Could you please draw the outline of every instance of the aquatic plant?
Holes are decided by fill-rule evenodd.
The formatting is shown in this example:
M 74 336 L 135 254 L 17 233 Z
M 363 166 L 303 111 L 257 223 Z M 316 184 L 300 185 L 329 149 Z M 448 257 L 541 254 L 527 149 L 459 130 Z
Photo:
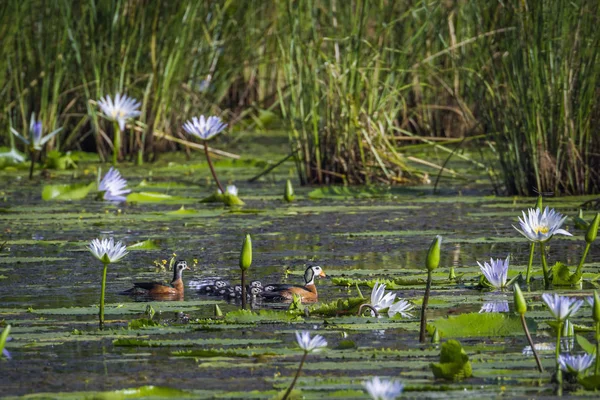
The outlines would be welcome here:
M 541 374 L 544 370 L 536 350 L 536 347 L 531 337 L 525 318 L 525 314 L 527 311 L 527 304 L 523 294 L 518 284 L 513 285 L 514 295 L 514 299 L 515 309 L 520 316 L 522 327 L 531 348 L 531 350 L 535 358 L 538 369 Z
M 300 332 L 296 331 L 295 333 L 298 346 L 304 351 L 299 367 L 292 382 L 283 396 L 281 400 L 287 400 L 296 383 L 308 354 L 314 352 L 318 352 L 324 349 L 327 345 L 327 341 L 320 335 L 316 335 L 311 338 L 309 331 L 304 331 Z
M 224 194 L 226 191 L 221 184 L 217 176 L 209 154 L 207 141 L 214 137 L 225 129 L 228 125 L 223 123 L 219 117 L 213 116 L 206 118 L 202 114 L 199 118 L 195 117 L 183 124 L 183 128 L 187 133 L 202 140 L 208 165 L 220 192 Z
M 584 263 L 592 243 L 596 240 L 597 235 L 600 224 L 600 213 L 596 213 L 596 215 L 592 221 L 588 226 L 585 237 L 586 244 L 583 255 L 577 268 L 575 274 L 576 276 L 580 276 L 582 271 L 583 265 Z
M 592 308 L 592 318 L 594 322 L 595 328 L 596 352 L 595 375 L 600 375 L 600 357 L 597 355 L 600 355 L 600 298 L 597 291 L 594 291 L 594 295 L 585 299 Z
M 553 209 L 546 207 L 543 212 L 538 208 L 528 209 L 527 216 L 523 210 L 523 218 L 519 217 L 520 229 L 512 225 L 515 229 L 533 243 L 539 243 L 540 247 L 542 266 L 543 270 L 545 287 L 548 288 L 550 284 L 550 280 L 548 267 L 546 259 L 545 243 L 551 239 L 556 234 L 561 234 L 571 236 L 573 235 L 561 228 L 562 225 L 567 218 Z M 527 283 L 530 279 L 526 277 Z M 529 275 L 529 266 L 528 268 L 528 277 Z
M 29 179 L 32 179 L 37 153 L 42 151 L 44 145 L 60 132 L 63 128 L 62 127 L 55 130 L 44 136 L 42 134 L 43 127 L 41 120 L 35 120 L 35 113 L 32 113 L 30 122 L 28 135 L 20 135 L 11 125 L 10 129 L 14 136 L 23 142 L 28 148 L 30 155 L 31 161 L 29 175 Z
M 509 256 L 505 259 L 490 259 L 490 263 L 484 262 L 483 266 L 479 261 L 477 262 L 480 268 L 482 273 L 487 281 L 491 286 L 499 289 L 504 289 L 507 285 L 507 280 L 509 264 Z
M 288 179 L 287 178 L 284 192 L 284 200 L 288 202 L 293 202 L 295 195 L 294 197 L 294 192 L 292 184 L 290 180 Z
M 432 242 L 428 251 L 426 259 L 427 279 L 426 287 L 421 310 L 420 333 L 419 339 L 421 343 L 424 343 L 426 339 L 426 331 L 427 321 L 426 310 L 428 303 L 432 280 L 432 272 L 439 266 L 442 238 L 443 236 L 437 235 Z
M 121 243 L 120 241 L 115 243 L 113 238 L 107 239 L 106 238 L 101 240 L 97 239 L 92 240 L 88 246 L 88 250 L 99 260 L 103 263 L 103 268 L 100 303 L 99 318 L 99 326 L 102 330 L 104 326 L 104 303 L 106 280 L 108 264 L 117 262 L 123 258 L 124 256 L 128 254 L 126 246 Z
M 530 241 L 530 249 L 527 268 L 526 273 L 526 283 L 529 284 L 530 282 L 531 273 L 533 262 L 534 255 L 535 251 L 536 242 L 534 241 Z M 540 211 L 540 213 L 543 209 L 543 199 L 541 195 L 539 195 L 536 201 L 536 204 L 534 208 Z
M 398 302 L 394 303 L 389 307 L 388 311 L 388 315 L 390 318 L 399 313 L 403 318 L 412 318 L 412 314 L 408 312 L 414 308 L 414 305 L 405 300 L 401 299 Z
M 397 294 L 391 293 L 393 292 L 385 293 L 386 284 L 375 283 L 371 295 L 370 299 L 371 299 L 370 305 L 378 311 L 388 308 L 393 304 Z
M 8 339 L 8 335 L 9 335 L 11 329 L 11 325 L 10 324 L 5 326 L 5 327 L 0 335 L 0 356 L 4 356 L 5 358 L 10 359 L 12 358 L 10 353 L 6 348 L 5 350 L 5 345 Z
M 576 376 L 590 368 L 594 362 L 595 356 L 591 354 L 587 354 L 576 355 L 564 354 L 560 354 L 558 358 L 558 362 L 560 367 L 563 371 L 568 372 Z
M 363 382 L 362 384 L 367 391 L 372 400 L 393 400 L 400 396 L 402 393 L 404 386 L 400 381 L 396 380 L 389 380 L 381 379 L 376 376 L 371 379 Z
M 115 128 L 113 132 L 114 136 L 113 143 L 113 154 L 112 159 L 113 165 L 116 165 L 119 160 L 121 149 L 121 134 L 125 129 L 125 124 L 127 119 L 135 118 L 140 115 L 140 111 L 138 109 L 141 105 L 138 101 L 133 98 L 117 93 L 115 96 L 114 100 L 108 95 L 100 99 L 97 103 L 101 110 L 105 118 L 115 123 Z
M 241 281 L 242 293 L 241 304 L 242 310 L 246 308 L 247 295 L 246 290 L 246 272 L 250 267 L 252 263 L 252 243 L 250 234 L 246 234 L 243 242 L 241 251 L 240 256 L 239 264 L 241 271 Z
M 122 202 L 126 201 L 125 195 L 132 191 L 126 188 L 128 182 L 123 178 L 118 170 L 113 167 L 112 166 L 104 177 L 103 177 L 98 186 L 98 190 L 101 194 L 103 200 L 114 202 Z
M 561 343 L 561 335 L 563 326 L 567 318 L 575 314 L 579 309 L 583 305 L 584 301 L 570 298 L 565 296 L 560 296 L 555 294 L 543 293 L 542 298 L 549 310 L 556 320 L 557 324 L 556 333 L 557 338 L 556 341 L 555 352 L 558 388 L 559 395 L 562 395 L 562 374 L 559 365 L 559 359 Z
M 459 381 L 468 378 L 472 376 L 472 367 L 468 356 L 460 344 L 457 340 L 449 340 L 441 345 L 440 358 L 440 363 L 431 363 L 430 367 L 433 373 L 436 378 L 451 381 Z

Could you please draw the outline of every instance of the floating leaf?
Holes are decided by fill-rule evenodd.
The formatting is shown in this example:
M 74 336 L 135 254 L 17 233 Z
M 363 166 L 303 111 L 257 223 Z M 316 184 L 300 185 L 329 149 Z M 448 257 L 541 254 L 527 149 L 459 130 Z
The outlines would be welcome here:
M 267 310 L 260 310 L 259 312 L 255 312 L 248 310 L 239 310 L 230 312 L 225 315 L 225 321 L 228 323 L 235 323 L 246 324 L 260 322 L 286 322 L 301 321 L 302 319 L 296 314 L 283 311 Z
M 172 196 L 167 194 L 154 192 L 139 192 L 137 193 L 132 193 L 127 196 L 126 201 L 129 203 L 133 202 L 144 203 L 149 203 L 172 202 L 179 202 L 186 199 L 178 196 Z
M 93 182 L 89 184 L 73 184 L 51 185 L 44 186 L 42 192 L 42 199 L 47 201 L 54 200 L 81 200 L 85 198 L 92 189 L 96 187 L 96 183 Z
M 469 313 L 456 316 L 451 316 L 446 319 L 438 319 L 427 325 L 427 329 L 430 334 L 437 328 L 442 337 L 479 337 L 520 335 L 522 328 L 520 318 L 502 313 Z M 527 319 L 527 324 L 529 328 L 530 332 L 535 332 L 537 328 L 535 321 L 531 319 Z
M 166 214 L 173 215 L 183 215 L 196 214 L 199 212 L 193 209 L 187 209 L 182 205 L 178 210 L 172 211 L 167 212 Z
M 144 240 L 146 241 L 139 242 L 129 246 L 127 246 L 127 250 L 155 250 L 160 249 L 160 247 L 155 240 Z
M 557 262 L 552 269 L 553 278 L 552 279 L 552 284 L 555 286 L 572 286 L 581 283 L 582 277 L 581 273 L 576 273 L 571 274 L 568 266 L 560 262 Z
M 319 188 L 309 192 L 308 197 L 312 199 L 321 199 L 325 198 L 334 199 L 359 198 L 367 198 L 386 197 L 391 195 L 388 189 L 384 189 L 375 187 L 358 187 L 336 186 L 330 186 L 328 187 Z

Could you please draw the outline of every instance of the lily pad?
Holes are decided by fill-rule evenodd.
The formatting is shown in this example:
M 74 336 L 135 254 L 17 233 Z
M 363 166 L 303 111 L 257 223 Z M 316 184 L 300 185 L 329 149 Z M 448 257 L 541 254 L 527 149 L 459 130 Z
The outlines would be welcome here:
M 471 337 L 514 336 L 523 334 L 520 318 L 502 313 L 468 313 L 455 316 L 451 316 L 445 319 L 439 319 L 428 324 L 427 329 L 430 334 L 437 328 L 441 336 L 446 338 L 467 337 Z M 533 319 L 527 318 L 527 324 L 530 332 L 535 333 L 537 329 L 537 324 Z
M 42 192 L 42 199 L 47 201 L 54 200 L 60 200 L 64 201 L 73 200 L 81 200 L 85 198 L 92 189 L 96 187 L 96 183 L 94 182 L 88 184 L 71 184 L 49 185 L 44 186 Z

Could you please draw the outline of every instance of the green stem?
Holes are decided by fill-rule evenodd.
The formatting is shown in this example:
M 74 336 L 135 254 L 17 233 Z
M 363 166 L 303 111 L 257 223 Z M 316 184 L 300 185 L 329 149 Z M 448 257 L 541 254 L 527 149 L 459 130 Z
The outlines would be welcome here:
M 561 335 L 562 330 L 563 322 L 559 321 L 557 329 L 557 336 L 555 352 L 556 364 L 556 377 L 558 385 L 557 395 L 562 397 L 562 371 L 558 360 L 560 355 Z
M 243 310 L 246 309 L 246 299 L 247 295 L 246 290 L 246 270 L 242 268 L 241 273 L 241 282 L 242 292 L 241 297 L 242 295 L 241 302 L 241 307 Z
M 600 322 L 596 322 L 596 350 L 595 371 L 595 375 L 599 375 L 600 373 L 600 326 Z
M 31 180 L 33 176 L 36 154 L 35 150 L 31 150 L 30 154 L 31 160 L 29 175 L 29 179 Z
M 99 319 L 99 328 L 103 330 L 104 324 L 104 307 L 105 295 L 105 291 L 107 272 L 108 263 L 104 263 L 102 279 L 101 294 L 100 302 Z
M 426 326 L 427 322 L 426 315 L 426 308 L 427 308 L 432 280 L 432 273 L 428 269 L 428 275 L 427 280 L 426 289 L 423 300 L 421 312 L 420 333 L 419 341 L 423 344 L 426 340 Z
M 543 270 L 545 288 L 549 290 L 550 282 L 547 263 L 545 251 L 545 245 L 544 243 L 540 243 L 541 258 Z
M 580 274 L 584 263 L 588 253 L 591 246 L 591 243 L 586 243 L 586 246 L 583 255 L 579 264 L 576 270 L 576 275 Z
M 308 353 L 309 352 L 305 351 L 300 363 L 299 367 L 293 380 L 291 384 L 287 390 L 282 398 L 282 400 L 287 400 L 290 394 L 294 387 L 299 376 L 304 363 L 307 357 Z
M 535 248 L 535 242 L 530 243 L 530 249 L 529 260 L 526 273 L 526 283 L 529 284 L 530 282 L 531 272 Z
M 112 157 L 112 162 L 114 166 L 116 166 L 118 162 L 118 158 L 121 146 L 121 134 L 120 129 L 117 122 L 115 120 L 114 127 L 113 152 Z
M 204 148 L 207 161 L 212 174 L 214 179 L 217 184 L 218 188 L 220 189 L 222 194 L 225 194 L 225 191 L 218 178 L 215 171 L 209 154 L 207 142 L 205 140 L 204 144 Z
M 534 355 L 538 368 L 539 372 L 543 374 L 544 370 L 536 350 L 526 323 L 525 316 L 524 314 L 521 314 L 521 320 L 523 328 Z

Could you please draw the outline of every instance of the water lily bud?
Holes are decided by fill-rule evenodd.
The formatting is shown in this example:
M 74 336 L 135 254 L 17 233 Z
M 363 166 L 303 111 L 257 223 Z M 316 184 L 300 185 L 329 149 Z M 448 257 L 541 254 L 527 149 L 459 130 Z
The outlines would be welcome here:
M 291 181 L 288 179 L 286 182 L 286 184 L 284 194 L 284 199 L 288 202 L 292 202 L 294 199 L 294 192 Z
M 600 298 L 597 291 L 594 291 L 593 314 L 592 312 L 592 316 L 595 323 L 600 323 Z
M 242 270 L 247 270 L 251 266 L 252 260 L 252 243 L 250 235 L 246 234 L 243 244 L 242 250 L 240 256 L 240 261 L 239 265 Z
M 527 305 L 523 294 L 518 284 L 514 284 L 513 286 L 514 292 L 514 301 L 516 310 L 519 314 L 523 315 L 526 313 L 527 309 Z
M 595 241 L 597 235 L 600 222 L 600 213 L 597 213 L 594 219 L 589 226 L 589 227 L 586 234 L 585 239 L 588 244 L 590 244 Z
M 436 269 L 439 265 L 440 259 L 440 252 L 441 248 L 442 236 L 437 235 L 430 246 L 427 255 L 426 263 L 426 267 L 428 271 L 432 271 Z
M 574 327 L 570 320 L 566 320 L 563 326 L 562 336 L 565 337 L 573 337 L 574 335 Z
M 449 273 L 449 278 L 447 278 L 451 281 L 452 281 L 456 279 L 456 274 L 454 268 L 455 267 L 451 267 Z
M 223 315 L 223 314 L 218 304 L 215 304 L 214 307 L 214 316 L 217 317 L 222 317 Z
M 438 329 L 439 328 L 435 328 L 434 332 L 431 339 L 431 343 L 436 344 L 438 344 L 440 341 L 440 335 Z
M 535 208 L 536 208 L 541 211 L 543 211 L 542 197 L 543 196 L 539 195 L 536 202 Z

